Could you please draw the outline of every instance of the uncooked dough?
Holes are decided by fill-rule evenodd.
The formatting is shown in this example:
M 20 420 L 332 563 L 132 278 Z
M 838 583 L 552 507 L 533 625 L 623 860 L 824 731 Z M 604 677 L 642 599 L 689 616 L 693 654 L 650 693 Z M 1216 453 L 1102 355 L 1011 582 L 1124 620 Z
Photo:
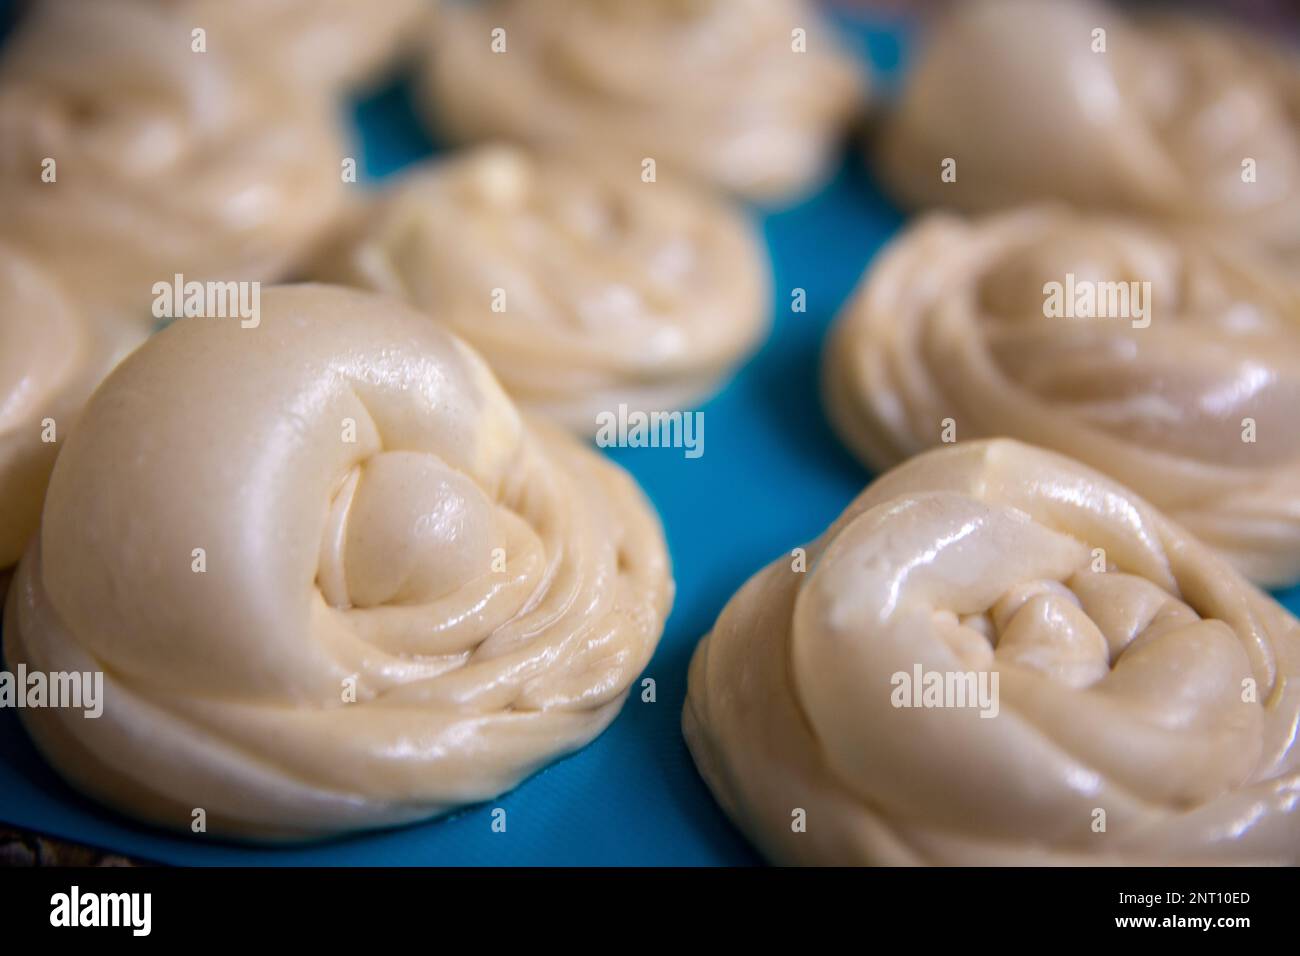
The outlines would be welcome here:
M 697 766 L 726 811 L 769 859 L 783 864 L 1201 864 L 1295 864 L 1300 861 L 1300 750 L 1294 735 L 1300 708 L 1300 623 L 1193 538 L 1127 489 L 1065 457 L 1007 440 L 959 444 L 923 454 L 876 480 L 806 552 L 806 571 L 795 554 L 774 561 L 736 593 L 693 657 L 683 724 Z M 980 707 L 953 677 L 993 690 Z M 926 687 L 939 674 L 946 692 L 916 696 L 918 668 Z
M 223 48 L 194 53 L 189 19 L 143 0 L 50 0 L 33 6 L 5 46 L 0 73 L 0 237 L 21 245 L 59 277 L 70 294 L 94 315 L 121 313 L 149 328 L 155 322 L 153 286 L 182 273 L 186 280 L 267 281 L 281 276 L 338 214 L 344 195 L 341 167 L 345 152 L 332 103 Z
M 906 203 L 986 211 L 1041 198 L 1059 198 L 1081 206 L 1136 212 L 1262 241 L 1300 263 L 1300 59 L 1295 52 L 1222 21 L 1165 12 L 1125 14 L 1092 0 L 990 0 L 951 4 L 925 37 L 892 120 L 878 133 L 877 157 L 884 180 Z
M 189 830 L 195 809 L 205 810 L 207 832 L 252 839 L 302 839 L 415 820 L 489 798 L 598 735 L 614 718 L 657 643 L 673 596 L 668 559 L 657 516 L 627 473 L 554 426 L 522 419 L 475 353 L 425 317 L 384 297 L 322 285 L 267 289 L 258 328 L 227 319 L 181 319 L 146 342 L 97 391 L 55 463 L 41 527 L 13 578 L 4 624 L 5 660 L 39 671 L 104 671 L 104 706 L 98 720 L 62 709 L 25 709 L 21 716 L 37 745 L 67 780 L 94 797 L 147 822 Z
M 598 156 L 610 156 L 637 170 L 646 159 L 655 160 L 658 181 L 682 171 L 758 200 L 785 199 L 808 188 L 825 175 L 840 136 L 861 107 L 865 82 L 855 61 L 840 50 L 832 28 L 806 0 L 639 0 L 625 3 L 606 0 L 499 0 L 471 5 L 445 4 L 438 16 L 428 64 L 427 91 L 437 126 L 461 141 L 506 138 Z
M 71 431 L 86 397 L 115 362 L 141 339 L 143 333 L 131 326 L 120 327 L 108 321 L 93 322 L 70 300 L 56 279 L 20 250 L 0 241 L 0 573 L 16 563 L 38 524 L 45 488 L 61 441 Z
M 721 200 L 672 183 L 643 184 L 633 168 L 621 172 L 601 164 L 531 154 L 511 146 L 482 147 L 410 174 L 361 213 L 311 269 L 313 277 L 385 292 L 408 301 L 448 325 L 482 354 L 515 400 L 582 433 L 595 432 L 598 414 L 616 411 L 620 403 L 641 411 L 683 409 L 705 397 L 755 348 L 768 327 L 770 284 L 765 254 L 749 221 Z
M 171 8 L 188 19 L 189 25 L 205 29 L 211 42 L 239 46 L 241 55 L 256 59 L 262 66 L 280 70 L 293 80 L 328 93 L 339 88 L 373 86 L 403 55 L 414 51 L 426 17 L 436 15 L 437 0 L 226 0 L 172 0 Z
M 881 470 L 943 440 L 1009 436 L 1061 451 L 1122 481 L 1221 552 L 1256 583 L 1276 587 L 1300 578 L 1300 434 L 1293 419 L 1300 404 L 1300 282 L 1233 239 L 1198 236 L 1121 219 L 1092 217 L 1056 208 L 1031 208 L 969 222 L 938 213 L 918 221 L 882 251 L 830 335 L 825 354 L 824 401 L 841 438 L 870 466 Z M 1089 292 L 1096 317 L 1081 315 Z

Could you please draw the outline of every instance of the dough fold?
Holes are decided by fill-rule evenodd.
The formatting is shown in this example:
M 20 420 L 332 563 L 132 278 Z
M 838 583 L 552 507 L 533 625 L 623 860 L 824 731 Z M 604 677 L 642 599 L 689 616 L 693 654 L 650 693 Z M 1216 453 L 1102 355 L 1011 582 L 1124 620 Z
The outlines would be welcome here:
M 33 6 L 6 45 L 0 74 L 0 236 L 29 249 L 92 314 L 119 313 L 150 327 L 154 322 L 155 284 L 182 274 L 187 281 L 266 281 L 280 278 L 339 212 L 344 195 L 340 169 L 344 151 L 332 105 L 223 45 L 194 53 L 190 17 L 141 0 L 51 0 Z
M 1300 749 L 1294 744 L 1300 707 L 1300 623 L 1192 537 L 1130 491 L 1066 457 L 1005 439 L 961 444 L 925 453 L 876 480 L 806 552 L 806 571 L 787 555 L 757 574 L 734 596 L 692 658 L 683 729 L 698 767 L 726 811 L 769 859 L 784 864 L 1040 865 L 1045 864 L 1296 864 L 1300 859 Z M 917 696 L 936 674 L 951 691 Z
M 21 717 L 37 745 L 69 782 L 125 813 L 168 827 L 189 829 L 195 808 L 206 811 L 207 832 L 257 840 L 304 839 L 415 820 L 500 794 L 549 762 L 590 742 L 613 719 L 656 644 L 673 596 L 668 559 L 657 517 L 628 474 L 553 426 L 522 420 L 480 359 L 459 341 L 407 307 L 370 294 L 320 285 L 267 289 L 257 329 L 220 319 L 182 319 L 156 335 L 118 367 L 92 399 L 55 465 L 40 531 L 18 568 L 5 610 L 5 657 L 12 668 L 104 672 L 104 713 L 95 720 L 68 709 L 24 709 Z
M 1300 285 L 1270 262 L 1233 242 L 1047 207 L 1018 210 L 970 222 L 935 213 L 913 225 L 882 252 L 830 334 L 825 352 L 824 399 L 830 418 L 841 438 L 872 468 L 885 468 L 943 440 L 1009 436 L 1065 453 L 1124 482 L 1218 550 L 1252 580 L 1264 586 L 1281 586 L 1300 578 L 1300 436 L 1292 421 L 1300 400 Z
M 645 184 L 630 170 L 623 176 L 603 165 L 535 156 L 511 147 L 482 147 L 409 176 L 365 210 L 311 269 L 314 278 L 380 291 L 408 301 L 449 326 L 483 355 L 511 395 L 527 408 L 542 412 L 580 433 L 594 432 L 598 414 L 624 403 L 641 410 L 678 410 L 700 401 L 756 347 L 767 326 L 770 291 L 764 252 L 742 214 L 712 198 L 670 183 Z
M 1125 14 L 1090 0 L 989 0 L 951 4 L 928 33 L 892 118 L 879 132 L 876 154 L 885 183 L 908 204 L 983 211 L 1043 198 L 1059 198 L 1080 206 L 1135 212 L 1264 242 L 1298 262 L 1300 255 L 1300 59 L 1293 51 L 1224 22 L 1170 13 Z M 940 164 L 955 159 L 955 181 L 944 182 Z
M 752 198 L 777 201 L 805 190 L 825 175 L 836 143 L 861 104 L 865 82 L 856 63 L 840 50 L 832 28 L 806 0 L 651 0 L 625 4 L 599 0 L 496 0 L 471 6 L 448 4 L 439 13 L 428 68 L 427 92 L 438 127 L 459 140 L 506 138 L 598 156 L 610 156 L 635 170 L 645 157 L 655 159 L 660 181 L 674 168 Z

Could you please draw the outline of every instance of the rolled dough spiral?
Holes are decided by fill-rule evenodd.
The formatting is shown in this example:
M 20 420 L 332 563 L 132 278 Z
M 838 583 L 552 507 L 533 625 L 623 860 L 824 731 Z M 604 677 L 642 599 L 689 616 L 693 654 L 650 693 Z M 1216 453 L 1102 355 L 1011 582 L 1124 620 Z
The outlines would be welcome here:
M 642 410 L 680 409 L 704 397 L 755 347 L 767 324 L 769 285 L 764 254 L 748 222 L 720 201 L 668 183 L 644 184 L 631 169 L 624 176 L 602 165 L 531 156 L 512 147 L 484 147 L 410 176 L 366 211 L 312 270 L 315 277 L 390 293 L 444 322 L 479 351 L 514 398 L 580 432 L 595 431 L 597 414 L 623 403 Z
M 60 709 L 23 710 L 26 726 L 41 750 L 73 785 L 127 813 L 164 826 L 189 829 L 194 809 L 204 809 L 208 832 L 255 839 L 300 839 L 414 820 L 499 794 L 549 762 L 588 743 L 611 722 L 658 640 L 673 593 L 664 541 L 654 512 L 628 475 L 560 430 L 522 420 L 478 357 L 426 318 L 382 297 L 322 285 L 268 289 L 256 330 L 223 319 L 182 319 L 149 340 L 117 369 L 94 396 L 56 463 L 40 530 L 13 579 L 4 628 L 6 661 L 45 671 L 104 671 L 105 702 L 98 720 Z
M 191 21 L 144 0 L 51 0 L 35 5 L 6 44 L 0 76 L 0 235 L 22 244 L 64 281 L 70 292 L 96 314 L 117 311 L 152 325 L 153 285 L 183 274 L 187 280 L 269 280 L 279 277 L 333 219 L 343 198 L 341 137 L 328 103 L 223 48 L 192 52 Z
M 875 481 L 807 551 L 807 571 L 798 573 L 787 555 L 760 572 L 733 597 L 692 660 L 683 726 L 695 761 L 723 807 L 771 860 L 796 864 L 1296 864 L 1300 859 L 1300 750 L 1294 738 L 1300 710 L 1300 623 L 1172 522 L 1125 488 L 1062 456 L 1006 440 L 960 444 L 921 455 Z M 925 674 L 998 674 L 995 714 L 937 695 L 930 707 L 897 693 L 919 666 Z
M 0 241 L 0 572 L 16 563 L 38 524 L 46 485 L 60 442 L 74 425 L 82 404 L 113 363 L 140 339 L 142 333 L 110 323 L 89 321 L 83 311 L 69 301 L 58 281 L 22 251 Z
M 756 199 L 779 199 L 804 190 L 825 173 L 833 147 L 860 104 L 864 82 L 855 63 L 840 52 L 832 29 L 805 0 L 654 0 L 630 3 L 607 0 L 555 0 L 542 4 L 517 0 L 501 0 L 471 6 L 446 4 L 439 14 L 426 84 L 439 126 L 458 139 L 505 138 L 617 158 L 635 168 L 646 157 Z M 803 30 L 806 50 L 798 53 L 795 30 Z
M 919 221 L 882 253 L 831 333 L 825 355 L 824 400 L 839 435 L 870 465 L 880 470 L 941 441 L 948 422 L 957 440 L 1005 435 L 1061 451 L 1126 483 L 1223 554 L 1256 583 L 1274 587 L 1300 578 L 1300 436 L 1293 419 L 1300 402 L 1300 283 L 1238 244 L 1115 219 L 1095 218 L 1052 208 L 1034 208 L 967 222 L 940 214 Z M 1070 283 L 1095 290 L 1099 312 L 1105 283 L 1125 284 L 1131 304 L 1145 299 L 1145 316 L 1088 318 L 1045 315 L 1051 282 L 1067 297 Z
M 1225 23 L 1169 14 L 1125 15 L 1091 0 L 990 0 L 952 4 L 927 37 L 893 118 L 880 132 L 878 155 L 884 180 L 908 203 L 985 211 L 1040 198 L 1060 198 L 1081 206 L 1133 211 L 1254 238 L 1300 259 L 1300 56 Z M 956 181 L 945 183 L 940 172 L 944 159 L 955 159 Z M 1097 50 L 1099 29 L 1106 49 Z

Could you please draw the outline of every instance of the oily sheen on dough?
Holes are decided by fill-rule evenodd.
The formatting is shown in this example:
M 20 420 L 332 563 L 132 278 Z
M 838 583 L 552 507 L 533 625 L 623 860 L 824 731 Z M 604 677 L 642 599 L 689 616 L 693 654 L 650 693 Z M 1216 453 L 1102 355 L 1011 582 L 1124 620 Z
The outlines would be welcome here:
M 697 765 L 726 811 L 771 861 L 789 864 L 1295 864 L 1300 861 L 1300 748 L 1294 740 L 1300 704 L 1300 623 L 1187 533 L 1124 487 L 1062 456 L 1004 439 L 954 445 L 919 456 L 875 481 L 807 551 L 806 571 L 796 572 L 788 555 L 757 574 L 733 597 L 692 659 L 683 728 Z M 896 675 L 919 668 L 928 673 L 998 673 L 998 709 L 990 719 L 973 707 L 898 707 Z
M 53 0 L 33 5 L 0 56 L 0 235 L 26 247 L 64 281 L 70 293 L 96 313 L 119 311 L 152 326 L 153 284 L 171 281 L 178 272 L 188 280 L 270 280 L 280 276 L 334 218 L 344 197 L 340 169 L 344 150 L 330 104 L 221 47 L 192 53 L 190 20 L 146 0 Z M 52 168 L 53 182 L 42 178 Z
M 314 277 L 384 292 L 413 304 L 449 326 L 484 356 L 509 393 L 525 407 L 542 412 L 580 433 L 594 432 L 598 414 L 624 403 L 641 410 L 681 409 L 703 398 L 754 349 L 767 327 L 769 284 L 763 250 L 742 215 L 716 199 L 670 183 L 643 184 L 635 172 L 532 155 L 511 147 L 483 147 L 409 176 L 365 211 L 313 268 Z
M 841 52 L 832 29 L 807 0 L 639 0 L 633 4 L 602 0 L 496 0 L 472 5 L 448 3 L 439 11 L 428 68 L 427 90 L 438 127 L 460 140 L 506 138 L 593 155 L 606 155 L 639 170 L 643 158 L 655 159 L 661 180 L 668 169 L 681 170 L 751 198 L 775 201 L 803 191 L 824 175 L 836 142 L 861 105 L 865 83 L 855 62 Z M 805 52 L 796 52 L 795 30 L 804 30 Z M 506 52 L 492 50 L 503 39 Z
M 9 244 L 0 242 L 0 572 L 16 563 L 38 524 L 46 485 L 60 442 L 74 425 L 82 404 L 116 359 L 138 341 L 141 333 L 104 322 L 92 322 L 68 299 L 59 283 L 31 258 Z
M 1300 257 L 1300 55 L 1228 23 L 1169 13 L 1125 14 L 1092 0 L 987 0 L 976 3 L 952 3 L 926 37 L 893 119 L 880 131 L 878 157 L 883 180 L 907 203 L 984 211 L 1051 196 L 1079 205 L 1142 213 L 1247 236 Z M 956 182 L 941 181 L 941 164 L 946 157 L 956 160 Z M 1105 30 L 1105 52 L 1094 52 L 1094 30 Z M 1246 182 L 1244 161 L 1254 164 Z
M 660 636 L 673 593 L 665 546 L 655 513 L 627 474 L 559 429 L 522 420 L 477 355 L 423 316 L 380 296 L 322 285 L 267 289 L 256 330 L 223 319 L 182 319 L 156 335 L 117 368 L 94 397 L 56 462 L 39 533 L 13 577 L 4 628 L 6 661 L 41 671 L 104 671 L 104 707 L 98 720 L 64 709 L 25 709 L 22 718 L 39 748 L 73 785 L 126 813 L 163 826 L 188 829 L 196 807 L 206 811 L 207 832 L 253 839 L 300 839 L 414 820 L 499 794 L 551 761 L 590 742 L 613 719 Z
M 1293 419 L 1300 404 L 1300 282 L 1238 244 L 1116 219 L 1086 216 L 1054 208 L 1032 208 L 970 222 L 937 213 L 912 226 L 881 253 L 830 335 L 825 354 L 824 401 L 839 436 L 871 467 L 881 470 L 944 439 L 945 422 L 951 422 L 957 440 L 1004 435 L 1059 450 L 1124 482 L 1219 551 L 1256 583 L 1274 587 L 1300 578 L 1300 436 Z M 1147 301 L 1145 318 L 1047 316 L 1048 283 L 1065 285 L 1070 275 L 1080 283 L 1151 283 L 1125 287 Z

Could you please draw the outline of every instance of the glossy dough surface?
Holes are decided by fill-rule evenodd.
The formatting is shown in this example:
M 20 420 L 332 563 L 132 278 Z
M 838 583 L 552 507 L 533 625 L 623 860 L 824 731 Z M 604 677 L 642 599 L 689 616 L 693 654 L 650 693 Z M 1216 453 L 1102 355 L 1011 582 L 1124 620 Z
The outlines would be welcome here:
M 733 598 L 693 658 L 683 727 L 696 763 L 728 814 L 775 862 L 801 864 L 1172 864 L 1297 863 L 1300 859 L 1300 749 L 1294 741 L 1300 706 L 1300 623 L 1191 537 L 1129 491 L 1070 459 L 1006 440 L 959 444 L 919 456 L 875 481 L 807 551 L 807 571 L 798 573 L 786 555 L 755 576 Z M 998 711 L 987 720 L 976 707 L 895 707 L 896 675 L 919 667 L 932 674 L 998 672 Z M 791 825 L 802 809 L 805 832 Z
M 1164 231 L 1123 220 L 1087 217 L 1051 207 L 1009 212 L 972 223 L 938 214 L 914 224 L 881 253 L 831 333 L 825 356 L 825 404 L 839 435 L 869 465 L 880 470 L 939 442 L 950 420 L 957 440 L 1005 435 L 1058 450 L 1123 481 L 1218 550 L 1255 582 L 1274 587 L 1300 578 L 1300 437 L 1293 420 L 1300 403 L 1300 284 L 1265 259 L 1229 242 Z M 1149 288 L 1129 286 L 1130 303 L 1146 299 L 1145 316 L 1045 317 L 1046 285 L 1073 276 L 1075 284 L 1150 282 Z
M 811 186 L 826 170 L 833 147 L 860 104 L 864 82 L 854 61 L 839 51 L 834 34 L 811 3 L 797 0 L 641 0 L 631 4 L 604 0 L 499 0 L 472 6 L 448 4 L 439 12 L 427 84 L 438 126 L 460 139 L 505 138 L 615 158 L 634 167 L 649 156 L 660 166 L 659 180 L 674 168 L 759 200 L 782 198 Z M 805 52 L 794 51 L 794 30 L 804 30 Z M 504 37 L 505 53 L 492 51 Z
M 425 317 L 377 296 L 317 285 L 266 290 L 256 330 L 229 320 L 183 319 L 152 338 L 113 372 L 56 461 L 40 532 L 13 578 L 4 631 L 6 661 L 32 669 L 106 672 L 103 717 L 56 709 L 23 710 L 26 726 L 47 758 L 76 786 L 125 812 L 165 826 L 189 829 L 193 808 L 206 810 L 208 832 L 258 839 L 306 838 L 418 819 L 498 794 L 557 757 L 587 744 L 612 720 L 659 638 L 673 591 L 662 533 L 648 502 L 624 472 L 554 427 L 522 420 L 479 358 Z M 207 570 L 194 571 L 198 547 Z
M 885 179 L 907 203 L 989 210 L 1036 198 L 1058 197 L 1079 205 L 1137 211 L 1258 239 L 1300 256 L 1300 55 L 1225 23 L 1172 14 L 1125 16 L 1107 5 L 1079 0 L 992 0 L 978 3 L 956 3 L 934 24 L 910 73 L 895 118 L 882 133 L 878 158 Z M 944 158 L 956 159 L 956 182 L 941 182 L 940 165 Z M 1096 29 L 1105 29 L 1105 52 L 1094 52 Z M 1243 181 L 1243 161 L 1254 160 L 1252 181 Z
M 272 72 L 220 48 L 192 53 L 190 19 L 141 0 L 51 0 L 34 6 L 6 45 L 0 75 L 0 233 L 29 249 L 64 281 L 71 295 L 97 313 L 118 312 L 152 325 L 153 284 L 183 273 L 187 280 L 270 280 L 279 277 L 338 212 L 343 196 L 340 164 L 345 150 L 326 99 L 308 95 Z M 54 181 L 43 181 L 46 159 L 54 160 Z
M 619 402 L 641 410 L 680 410 L 704 397 L 753 350 L 766 330 L 770 288 L 764 251 L 743 215 L 719 200 L 670 183 L 643 184 L 633 166 L 623 172 L 598 164 L 534 156 L 512 147 L 483 147 L 408 177 L 377 201 L 312 270 L 317 278 L 382 291 L 410 302 L 449 326 L 483 355 L 514 399 L 581 432 L 594 432 L 598 412 L 616 410 Z

